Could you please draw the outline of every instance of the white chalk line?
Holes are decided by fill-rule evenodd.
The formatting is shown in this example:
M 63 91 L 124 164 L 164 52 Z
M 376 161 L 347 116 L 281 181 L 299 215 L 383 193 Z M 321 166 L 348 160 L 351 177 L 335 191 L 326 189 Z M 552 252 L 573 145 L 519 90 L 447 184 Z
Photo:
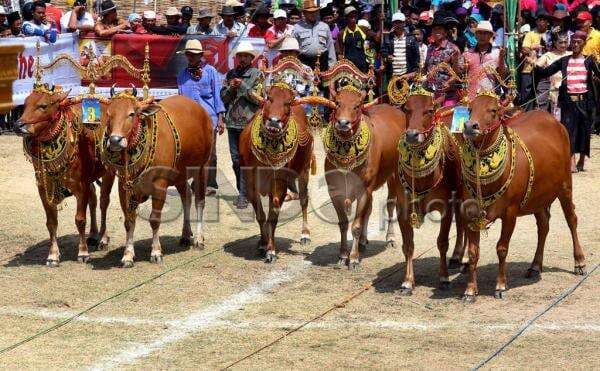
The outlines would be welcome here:
M 490 331 L 506 329 L 513 329 L 521 323 L 508 323 L 486 324 L 459 322 L 439 322 L 399 321 L 389 320 L 373 321 L 349 320 L 347 321 L 322 321 L 309 324 L 306 328 L 329 330 L 334 330 L 346 328 L 384 329 L 403 330 L 430 331 L 460 329 L 485 330 Z M 151 325 L 156 327 L 177 328 L 181 326 L 182 321 L 178 320 L 143 319 L 135 317 L 117 316 L 113 317 L 101 316 L 80 316 L 75 321 L 107 325 L 144 326 Z M 212 323 L 211 328 L 219 328 L 235 330 L 252 330 L 271 329 L 284 330 L 296 327 L 305 322 L 300 320 L 279 321 L 271 319 L 267 321 L 252 320 L 248 321 L 216 320 Z M 64 319 L 72 317 L 75 311 L 52 311 L 48 309 L 42 309 L 11 307 L 0 307 L 0 315 L 49 319 Z M 531 329 L 541 331 L 567 331 L 600 332 L 600 323 L 564 322 L 548 322 L 534 325 Z
M 124 350 L 115 355 L 107 357 L 91 367 L 92 370 L 102 370 L 113 369 L 125 365 L 130 365 L 143 358 L 170 345 L 180 341 L 197 332 L 216 326 L 226 317 L 247 305 L 258 301 L 279 285 L 290 281 L 302 272 L 304 268 L 310 266 L 309 261 L 300 263 L 272 273 L 265 278 L 241 291 L 220 302 L 191 313 L 183 319 L 171 322 L 173 327 L 167 329 L 157 338 L 151 341 L 131 344 Z

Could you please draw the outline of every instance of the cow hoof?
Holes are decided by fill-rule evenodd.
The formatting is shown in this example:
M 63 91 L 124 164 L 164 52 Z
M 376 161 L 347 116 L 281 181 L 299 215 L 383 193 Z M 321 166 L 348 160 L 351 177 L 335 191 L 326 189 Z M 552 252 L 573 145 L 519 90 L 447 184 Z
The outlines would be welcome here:
M 348 266 L 349 262 L 348 258 L 339 258 L 337 263 L 335 264 L 334 268 L 336 269 L 340 269 L 344 267 Z
M 98 247 L 100 242 L 100 238 L 91 236 L 86 239 L 86 244 L 87 244 L 89 248 L 96 248 Z
M 160 264 L 163 262 L 163 256 L 161 255 L 155 255 L 150 257 L 150 261 L 151 263 Z
M 507 290 L 501 289 L 496 289 L 494 293 L 494 297 L 497 299 L 504 299 L 505 297 L 505 291 Z
M 265 259 L 265 263 L 270 264 L 274 264 L 276 262 L 277 258 L 277 256 L 273 253 L 267 253 Z
M 57 260 L 52 259 L 48 259 L 46 263 L 47 267 L 54 268 L 60 267 L 59 266 L 59 261 Z
M 448 269 L 457 269 L 462 268 L 462 265 L 459 259 L 450 259 L 448 265 Z
M 539 271 L 531 268 L 527 269 L 526 278 L 532 279 L 536 279 L 536 280 L 540 278 L 541 274 Z
M 179 241 L 179 245 L 182 247 L 191 247 L 193 243 L 191 239 L 192 238 L 185 237 L 181 237 Z
M 466 294 L 462 296 L 462 301 L 467 304 L 472 304 L 476 302 L 476 296 L 474 295 Z
M 109 245 L 110 240 L 111 239 L 107 238 L 106 242 L 102 241 L 100 241 L 97 247 L 97 251 L 100 251 L 107 250 Z
M 126 260 L 128 261 L 122 261 L 122 267 L 125 268 L 132 268 L 134 266 L 134 262 L 132 261 Z
M 86 256 L 78 256 L 78 258 L 77 258 L 79 263 L 85 264 L 89 262 L 90 256 L 88 255 Z
M 311 242 L 311 238 L 306 236 L 300 239 L 300 244 L 305 246 L 310 244 Z
M 389 240 L 387 241 L 386 242 L 386 248 L 393 248 L 397 245 L 396 244 L 394 240 Z
M 440 281 L 439 289 L 443 291 L 448 291 L 450 289 L 451 285 L 449 281 Z
M 196 250 L 204 250 L 205 246 L 203 242 L 196 241 L 193 245 L 193 248 Z
M 411 296 L 413 293 L 413 288 L 409 287 L 401 287 L 399 291 L 399 294 L 402 296 Z
M 360 262 L 358 261 L 350 261 L 348 265 L 348 269 L 354 271 L 358 271 L 360 268 Z
M 583 276 L 587 274 L 586 266 L 585 265 L 583 266 L 577 266 L 574 268 L 574 272 L 576 275 L 580 275 Z

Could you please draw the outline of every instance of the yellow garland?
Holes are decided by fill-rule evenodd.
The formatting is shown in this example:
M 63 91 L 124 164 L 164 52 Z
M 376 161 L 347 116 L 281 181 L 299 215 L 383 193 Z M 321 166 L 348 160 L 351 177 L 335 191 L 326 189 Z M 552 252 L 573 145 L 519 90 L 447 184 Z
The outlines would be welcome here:
M 296 121 L 291 117 L 289 118 L 286 130 L 282 136 L 275 138 L 270 137 L 264 133 L 262 129 L 263 123 L 263 117 L 260 113 L 256 115 L 251 124 L 251 149 L 256 158 L 262 163 L 268 166 L 276 168 L 280 168 L 286 165 L 294 156 L 298 147 L 298 129 Z
M 359 132 L 352 138 L 348 140 L 342 140 L 335 135 L 335 131 L 332 125 L 327 125 L 322 134 L 323 145 L 325 147 L 327 159 L 335 166 L 339 169 L 351 170 L 363 164 L 367 157 L 369 147 L 371 140 L 371 131 L 368 124 L 364 119 L 361 120 Z

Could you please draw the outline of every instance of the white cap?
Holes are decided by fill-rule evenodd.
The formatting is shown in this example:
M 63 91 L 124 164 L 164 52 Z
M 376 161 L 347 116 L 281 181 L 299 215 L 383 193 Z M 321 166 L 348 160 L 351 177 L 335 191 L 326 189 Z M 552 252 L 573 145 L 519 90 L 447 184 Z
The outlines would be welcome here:
M 360 19 L 357 24 L 359 27 L 363 27 L 369 29 L 371 29 L 371 26 L 369 22 L 365 19 Z
M 298 42 L 296 38 L 292 37 L 286 37 L 283 41 L 281 45 L 278 50 L 281 51 L 299 51 L 300 47 Z
M 6 8 L 5 10 L 4 6 L 0 6 L 0 15 L 7 15 Z
M 175 7 L 170 7 L 166 10 L 165 15 L 166 16 L 181 16 L 181 14 L 179 10 Z
M 399 11 L 398 11 L 394 13 L 392 17 L 392 22 L 398 21 L 405 22 L 406 20 L 405 14 Z
M 477 31 L 481 31 L 485 32 L 494 33 L 493 27 L 490 21 L 485 20 L 481 20 L 483 21 L 480 21 L 474 31 L 477 32 Z
M 274 19 L 283 18 L 287 18 L 287 13 L 282 9 L 278 9 L 274 11 L 273 16 Z
M 148 10 L 143 12 L 143 18 L 146 19 L 156 19 L 156 12 L 155 12 L 151 10 Z

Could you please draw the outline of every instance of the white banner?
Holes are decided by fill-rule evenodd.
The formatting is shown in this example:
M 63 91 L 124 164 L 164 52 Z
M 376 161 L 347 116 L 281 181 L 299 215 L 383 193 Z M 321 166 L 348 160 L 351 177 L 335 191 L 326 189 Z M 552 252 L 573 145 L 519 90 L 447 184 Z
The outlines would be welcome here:
M 34 76 L 35 68 L 36 46 L 38 39 L 41 47 L 40 54 L 40 60 L 42 65 L 47 64 L 56 57 L 61 54 L 68 54 L 78 59 L 79 57 L 79 41 L 77 35 L 73 34 L 61 34 L 58 38 L 57 42 L 53 44 L 46 43 L 43 38 L 39 37 L 11 38 L 0 38 L 0 45 L 13 44 L 19 44 L 24 45 L 24 51 L 18 55 L 17 60 L 18 79 L 13 84 L 13 104 L 18 105 L 23 104 L 25 99 L 31 92 L 35 81 Z M 68 64 L 60 64 L 51 71 L 44 73 L 42 77 L 45 83 L 57 85 L 61 85 L 64 90 L 73 89 L 76 94 L 81 84 L 81 79 L 77 72 Z

